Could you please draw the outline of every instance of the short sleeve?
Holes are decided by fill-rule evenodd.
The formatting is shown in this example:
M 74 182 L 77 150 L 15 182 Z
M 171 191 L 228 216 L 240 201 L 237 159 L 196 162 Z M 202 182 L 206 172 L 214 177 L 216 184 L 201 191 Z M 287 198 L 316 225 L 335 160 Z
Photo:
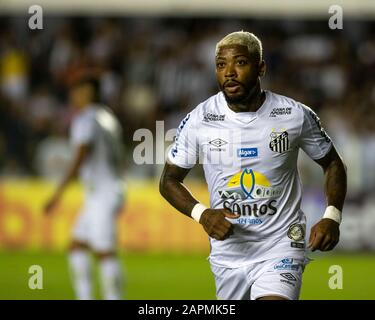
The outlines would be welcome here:
M 322 128 L 321 122 L 318 116 L 312 109 L 308 107 L 303 105 L 302 107 L 303 113 L 303 120 L 301 132 L 299 145 L 311 159 L 316 160 L 323 158 L 329 151 L 332 147 L 332 143 L 331 139 L 327 134 L 323 127 Z
M 187 169 L 194 167 L 198 160 L 198 148 L 197 129 L 194 123 L 194 119 L 193 113 L 190 113 L 182 120 L 177 129 L 175 140 L 170 149 L 168 153 L 167 158 L 168 162 L 180 167 Z
M 80 117 L 82 118 L 77 118 L 74 122 L 72 126 L 71 135 L 71 143 L 75 146 L 89 144 L 94 140 L 95 136 L 95 121 L 94 117 Z

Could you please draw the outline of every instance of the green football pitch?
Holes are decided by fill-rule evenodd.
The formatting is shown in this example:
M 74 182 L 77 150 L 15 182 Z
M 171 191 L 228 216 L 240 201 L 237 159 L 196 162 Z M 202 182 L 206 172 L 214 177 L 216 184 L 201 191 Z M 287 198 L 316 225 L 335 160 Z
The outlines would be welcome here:
M 214 281 L 205 256 L 201 255 L 155 254 L 127 253 L 120 255 L 123 268 L 126 273 L 126 292 L 124 299 L 215 299 Z M 0 255 L 0 299 L 75 299 L 71 285 L 66 256 L 64 253 L 47 252 L 39 253 L 12 251 L 2 251 Z M 314 254 L 312 262 L 305 268 L 301 295 L 301 299 L 375 299 L 375 254 L 357 254 Z M 32 273 L 28 273 L 31 265 L 38 265 L 42 267 L 43 273 L 43 289 L 30 289 L 28 284 Z M 328 284 L 330 277 L 334 275 L 329 273 L 329 267 L 336 264 L 342 268 L 342 289 L 330 289 Z M 99 292 L 98 267 L 94 268 L 96 297 L 100 298 Z

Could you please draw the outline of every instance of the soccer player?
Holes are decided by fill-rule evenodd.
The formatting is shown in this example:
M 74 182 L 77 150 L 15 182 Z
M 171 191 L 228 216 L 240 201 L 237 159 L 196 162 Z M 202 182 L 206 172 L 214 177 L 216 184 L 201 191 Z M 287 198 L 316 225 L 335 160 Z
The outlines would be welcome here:
M 339 228 L 346 189 L 346 169 L 331 140 L 322 127 L 318 116 L 307 106 L 290 98 L 261 89 L 260 80 L 266 70 L 261 41 L 252 33 L 240 31 L 229 34 L 216 44 L 216 77 L 221 91 L 200 104 L 185 117 L 178 128 L 175 141 L 167 156 L 167 160 L 160 182 L 160 192 L 173 207 L 201 224 L 209 236 L 211 249 L 209 259 L 216 286 L 217 299 L 249 299 L 282 300 L 299 298 L 303 270 L 307 260 L 306 249 L 326 251 L 332 250 L 339 241 Z M 327 208 L 320 221 L 313 226 L 308 245 L 305 238 L 306 218 L 300 208 L 301 196 L 301 185 L 297 168 L 297 159 L 300 148 L 322 167 L 325 177 L 325 193 L 327 201 Z M 210 194 L 210 209 L 198 202 L 182 182 L 193 166 L 198 162 L 202 162 Z
M 122 298 L 122 271 L 116 253 L 116 217 L 123 204 L 123 185 L 121 177 L 121 170 L 123 162 L 122 142 L 121 140 L 122 130 L 118 121 L 110 110 L 99 104 L 99 83 L 96 78 L 85 76 L 72 86 L 69 93 L 70 99 L 77 112 L 71 127 L 71 141 L 76 151 L 72 164 L 56 191 L 46 205 L 45 210 L 47 214 L 54 209 L 67 186 L 78 174 L 84 186 L 85 200 L 83 208 L 77 219 L 73 232 L 69 258 L 76 295 L 78 299 L 92 299 L 92 282 L 90 252 L 94 253 L 100 264 L 101 288 L 105 299 L 116 300 Z

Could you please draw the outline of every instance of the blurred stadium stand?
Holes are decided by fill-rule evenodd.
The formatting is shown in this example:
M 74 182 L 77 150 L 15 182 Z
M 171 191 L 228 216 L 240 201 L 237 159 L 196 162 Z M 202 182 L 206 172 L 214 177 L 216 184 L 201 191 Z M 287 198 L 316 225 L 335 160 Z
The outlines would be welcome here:
M 137 143 L 133 141 L 133 132 L 140 127 L 155 131 L 155 120 L 165 120 L 165 129 L 175 128 L 182 117 L 198 103 L 217 91 L 214 75 L 214 45 L 226 33 L 243 29 L 257 34 L 263 41 L 265 57 L 268 66 L 267 75 L 263 80 L 263 87 L 294 98 L 310 106 L 319 113 L 323 123 L 347 163 L 349 184 L 340 248 L 349 250 L 370 249 L 375 250 L 375 238 L 372 231 L 375 227 L 375 80 L 375 10 L 373 1 L 336 1 L 337 5 L 344 2 L 344 30 L 330 30 L 328 26 L 328 6 L 326 1 L 285 1 L 282 6 L 275 1 L 264 1 L 260 4 L 243 6 L 243 1 L 225 1 L 226 5 L 205 1 L 211 12 L 201 7 L 199 18 L 191 16 L 197 13 L 196 0 L 183 5 L 178 1 L 107 1 L 105 6 L 99 3 L 94 7 L 84 1 L 69 7 L 74 1 L 38 1 L 45 9 L 44 30 L 29 30 L 27 26 L 28 15 L 24 1 L 1 2 L 0 42 L 0 200 L 4 201 L 4 190 L 16 177 L 20 182 L 35 179 L 57 179 L 72 157 L 67 137 L 72 110 L 67 101 L 66 90 L 75 74 L 89 67 L 97 69 L 101 76 L 101 99 L 116 112 L 123 125 L 128 159 L 126 175 L 129 181 L 154 181 L 160 174 L 161 165 L 135 166 L 132 152 Z M 300 169 L 305 188 L 304 204 L 310 225 L 320 217 L 323 211 L 322 174 L 319 167 L 302 155 L 300 159 Z M 0 209 L 0 216 L 6 213 L 4 205 Z M 197 178 L 201 177 L 199 169 L 194 172 Z M 155 204 L 162 200 L 153 195 Z M 198 240 L 197 248 L 206 247 Z M 151 9 L 146 10 L 144 4 L 149 4 Z

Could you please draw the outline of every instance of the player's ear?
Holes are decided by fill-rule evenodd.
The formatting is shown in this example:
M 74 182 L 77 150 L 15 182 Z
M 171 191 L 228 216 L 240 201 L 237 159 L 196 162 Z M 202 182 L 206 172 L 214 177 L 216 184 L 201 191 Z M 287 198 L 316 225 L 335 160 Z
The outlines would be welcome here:
M 264 60 L 261 60 L 259 63 L 259 76 L 262 77 L 265 75 L 266 71 L 266 64 Z

